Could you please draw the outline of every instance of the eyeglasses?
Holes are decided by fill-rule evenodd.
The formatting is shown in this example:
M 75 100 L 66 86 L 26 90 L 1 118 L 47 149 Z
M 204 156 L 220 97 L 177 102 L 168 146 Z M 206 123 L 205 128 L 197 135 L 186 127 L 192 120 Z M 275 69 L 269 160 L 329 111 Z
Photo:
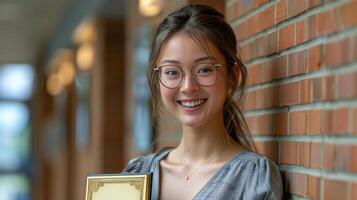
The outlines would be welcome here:
M 217 68 L 222 66 L 221 64 L 207 63 L 202 63 L 195 66 L 191 69 L 191 74 L 193 78 L 194 81 L 201 86 L 212 86 L 216 81 L 218 76 L 218 72 Z M 159 79 L 162 85 L 166 87 L 166 88 L 173 89 L 178 87 L 182 82 L 184 75 L 182 68 L 180 66 L 173 64 L 167 64 L 155 68 L 153 69 L 159 73 Z

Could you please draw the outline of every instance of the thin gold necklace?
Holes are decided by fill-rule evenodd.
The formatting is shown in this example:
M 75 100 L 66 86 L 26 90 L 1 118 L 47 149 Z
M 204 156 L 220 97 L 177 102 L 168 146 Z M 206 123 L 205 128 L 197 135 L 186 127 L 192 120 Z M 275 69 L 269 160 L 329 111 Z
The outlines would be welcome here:
M 182 160 L 182 172 L 184 175 L 186 181 L 187 181 L 194 175 L 196 171 L 204 165 L 208 163 L 213 160 L 213 157 L 206 159 L 197 167 L 192 170 L 190 174 L 185 171 L 185 168 L 187 165 L 185 161 L 185 156 L 182 156 L 183 157 Z M 221 153 L 221 154 L 225 153 L 225 151 L 229 148 L 225 148 Z M 183 150 L 183 155 L 184 155 L 185 150 L 184 152 Z

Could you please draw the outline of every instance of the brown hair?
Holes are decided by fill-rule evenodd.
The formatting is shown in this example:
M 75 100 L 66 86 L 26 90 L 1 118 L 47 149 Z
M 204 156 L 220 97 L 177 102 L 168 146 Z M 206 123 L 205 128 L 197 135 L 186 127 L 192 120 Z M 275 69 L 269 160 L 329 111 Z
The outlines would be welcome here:
M 229 82 L 230 90 L 223 107 L 224 124 L 229 137 L 239 144 L 246 148 L 251 150 L 255 149 L 254 145 L 250 137 L 250 132 L 241 109 L 244 98 L 247 73 L 246 67 L 237 56 L 237 43 L 235 35 L 229 24 L 224 20 L 224 16 L 219 12 L 213 8 L 205 5 L 193 4 L 184 7 L 168 15 L 159 25 L 157 30 L 151 47 L 150 62 L 148 74 L 148 78 L 152 96 L 153 104 L 153 114 L 154 124 L 156 124 L 160 107 L 159 92 L 160 94 L 158 76 L 154 70 L 162 45 L 166 42 L 176 33 L 183 31 L 192 37 L 199 45 L 207 50 L 207 45 L 205 45 L 205 39 L 209 40 L 219 51 L 224 56 L 225 64 L 229 77 Z

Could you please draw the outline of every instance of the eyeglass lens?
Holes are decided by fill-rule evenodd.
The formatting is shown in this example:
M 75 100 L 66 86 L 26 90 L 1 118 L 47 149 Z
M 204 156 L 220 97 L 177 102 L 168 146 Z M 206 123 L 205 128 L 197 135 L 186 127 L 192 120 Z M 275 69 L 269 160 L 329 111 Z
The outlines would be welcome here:
M 191 74 L 193 78 L 199 85 L 204 86 L 210 86 L 214 84 L 217 78 L 217 70 L 215 65 L 214 64 L 204 63 L 206 64 L 201 64 L 194 66 L 191 70 Z M 183 71 L 181 67 L 176 65 L 165 65 L 160 67 L 159 73 L 159 77 L 162 84 L 166 87 L 170 88 L 174 88 L 178 87 L 181 83 L 184 76 L 184 75 Z

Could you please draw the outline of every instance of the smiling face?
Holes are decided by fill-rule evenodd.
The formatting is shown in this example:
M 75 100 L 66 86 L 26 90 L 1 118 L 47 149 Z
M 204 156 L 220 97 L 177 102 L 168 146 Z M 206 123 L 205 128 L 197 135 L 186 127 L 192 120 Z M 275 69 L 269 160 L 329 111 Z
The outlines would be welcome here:
M 186 32 L 179 32 L 175 34 L 162 46 L 157 62 L 158 67 L 167 65 L 181 66 L 183 73 L 183 79 L 178 87 L 174 88 L 168 88 L 160 84 L 160 91 L 162 100 L 167 109 L 185 126 L 196 127 L 200 127 L 216 121 L 223 121 L 223 107 L 227 94 L 228 89 L 227 76 L 227 72 L 224 63 L 224 57 L 212 43 L 207 40 L 204 40 L 207 44 L 208 51 L 206 51 L 194 40 Z M 222 64 L 223 65 L 217 68 L 217 78 L 214 84 L 209 86 L 201 86 L 197 81 L 197 73 L 191 69 L 206 63 Z

